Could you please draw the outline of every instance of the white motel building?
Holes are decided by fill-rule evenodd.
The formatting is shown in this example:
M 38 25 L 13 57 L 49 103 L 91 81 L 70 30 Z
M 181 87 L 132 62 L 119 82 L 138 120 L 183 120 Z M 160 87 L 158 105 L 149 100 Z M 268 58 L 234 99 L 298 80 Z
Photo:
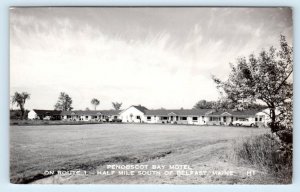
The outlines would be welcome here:
M 173 124 L 182 124 L 205 125 L 229 125 L 231 122 L 242 119 L 245 119 L 266 125 L 269 120 L 267 114 L 265 110 L 226 110 L 204 109 L 162 109 L 150 110 L 143 106 L 139 105 L 133 105 L 128 108 L 123 110 L 105 110 L 85 111 L 81 110 L 67 111 L 43 110 L 39 110 L 35 109 L 31 110 L 28 114 L 28 119 L 43 119 L 47 117 L 52 120 L 79 121 L 111 121 L 116 120 L 120 121 L 124 123 L 160 123 L 164 124 L 168 123 Z

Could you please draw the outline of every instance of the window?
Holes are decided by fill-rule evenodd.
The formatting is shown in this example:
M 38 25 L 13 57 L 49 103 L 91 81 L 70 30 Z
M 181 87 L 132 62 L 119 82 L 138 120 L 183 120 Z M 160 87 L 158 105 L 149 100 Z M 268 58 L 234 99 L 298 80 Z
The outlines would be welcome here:
M 180 120 L 187 120 L 187 117 L 180 117 Z
M 219 121 L 221 119 L 218 117 L 210 117 L 210 121 Z
M 197 121 L 198 119 L 198 117 L 193 117 L 192 119 L 193 121 Z
M 147 120 L 151 120 L 151 116 L 147 116 Z
M 136 119 L 140 119 L 140 116 L 136 116 Z
M 223 122 L 226 122 L 226 116 L 223 117 Z
M 163 117 L 162 115 L 161 120 L 168 120 L 168 117 L 164 116 Z
M 88 119 L 88 116 L 85 116 L 86 119 Z
M 259 121 L 262 121 L 262 118 L 260 117 Z
M 256 116 L 255 121 L 258 121 L 258 118 Z

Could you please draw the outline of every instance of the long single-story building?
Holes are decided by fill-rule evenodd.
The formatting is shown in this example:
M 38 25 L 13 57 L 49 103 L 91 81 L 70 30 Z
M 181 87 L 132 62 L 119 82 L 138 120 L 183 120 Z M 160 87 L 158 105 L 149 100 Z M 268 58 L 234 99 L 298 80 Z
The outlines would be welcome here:
M 207 124 L 212 125 L 228 125 L 235 121 L 243 119 L 247 119 L 250 121 L 255 122 L 262 121 L 262 119 L 261 118 L 257 118 L 257 115 L 255 115 L 261 111 L 262 110 L 236 110 L 228 109 L 230 110 L 226 110 L 212 111 L 206 115 L 209 117 Z
M 131 123 L 160 123 L 183 124 L 206 125 L 230 125 L 234 121 L 245 119 L 255 122 L 263 122 L 265 125 L 266 115 L 268 114 L 260 112 L 263 110 L 226 110 L 204 109 L 176 109 L 172 110 L 170 109 L 166 109 L 150 110 L 143 106 L 140 105 L 136 106 L 134 105 L 120 112 L 119 118 L 124 122 Z
M 94 111 L 90 110 L 85 111 L 81 110 L 67 111 L 43 110 L 39 110 L 35 109 L 31 110 L 28 114 L 28 119 L 43 119 L 46 117 L 50 117 L 47 119 L 56 120 L 83 121 L 106 121 L 119 120 L 125 123 L 159 123 L 182 124 L 207 125 L 230 125 L 234 121 L 247 119 L 249 121 L 254 122 L 261 125 L 266 125 L 270 120 L 268 117 L 268 113 L 267 109 L 259 110 L 241 110 L 225 109 L 223 110 L 207 109 L 151 109 L 151 110 L 143 106 L 139 105 L 133 105 L 123 110 L 96 110 Z
M 62 120 L 82 121 L 108 121 L 114 119 L 118 119 L 120 111 L 121 110 L 103 110 L 87 111 L 79 110 L 75 110 L 73 111 L 63 111 L 61 112 Z
M 35 119 L 44 120 L 42 119 L 53 120 L 62 120 L 83 121 L 107 121 L 118 118 L 120 111 L 118 110 L 108 110 L 90 111 L 76 110 L 72 111 L 68 111 L 48 110 L 44 110 L 34 109 L 29 111 L 28 115 L 28 119 L 34 120 Z

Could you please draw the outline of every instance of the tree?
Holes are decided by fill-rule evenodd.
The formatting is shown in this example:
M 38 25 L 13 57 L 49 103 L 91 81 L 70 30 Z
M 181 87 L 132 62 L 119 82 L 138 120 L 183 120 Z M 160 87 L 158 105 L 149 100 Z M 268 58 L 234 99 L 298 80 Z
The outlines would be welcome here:
M 289 46 L 284 36 L 281 35 L 280 40 L 280 48 L 277 49 L 272 46 L 267 51 L 263 50 L 257 55 L 251 54 L 248 59 L 244 57 L 237 59 L 237 64 L 235 65 L 231 64 L 231 71 L 227 80 L 223 81 L 213 76 L 213 79 L 217 85 L 217 88 L 222 90 L 226 94 L 227 98 L 237 105 L 242 104 L 249 103 L 262 102 L 269 108 L 270 126 L 272 132 L 278 135 L 281 140 L 288 143 L 292 143 L 292 107 L 293 85 L 292 81 L 293 65 L 293 48 Z
M 196 109 L 211 109 L 213 104 L 213 102 L 211 101 L 201 100 L 199 101 L 195 104 L 193 108 Z
M 30 94 L 26 92 L 22 92 L 22 93 L 15 92 L 15 93 L 12 97 L 12 103 L 14 104 L 16 103 L 19 108 L 20 106 L 21 115 L 21 119 L 24 119 L 25 109 L 24 105 L 25 105 L 27 99 L 30 99 Z
M 95 111 L 97 107 L 100 103 L 100 101 L 98 99 L 94 98 L 91 100 L 91 104 L 94 105 L 94 109 Z
M 55 110 L 67 111 L 71 111 L 73 109 L 72 104 L 72 99 L 67 93 L 63 92 L 61 92 L 59 96 L 58 100 L 54 107 Z
M 227 98 L 223 97 L 222 96 L 219 100 L 215 101 L 211 101 L 201 100 L 196 103 L 193 108 L 196 109 L 217 109 L 215 110 L 224 109 L 230 109 L 234 108 L 232 104 Z
M 85 111 L 89 111 L 91 110 L 87 107 L 86 106 Z
M 113 108 L 116 110 L 120 110 L 121 109 L 122 103 L 114 102 L 112 102 Z

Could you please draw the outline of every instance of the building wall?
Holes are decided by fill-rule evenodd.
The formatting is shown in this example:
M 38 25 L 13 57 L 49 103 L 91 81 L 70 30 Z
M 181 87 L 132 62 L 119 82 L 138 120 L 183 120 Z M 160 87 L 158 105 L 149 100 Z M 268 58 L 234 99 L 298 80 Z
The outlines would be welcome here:
M 188 124 L 201 125 L 205 125 L 207 121 L 205 117 L 206 116 L 190 116 L 187 118 L 187 122 Z M 197 117 L 197 120 L 193 120 L 193 117 Z
M 148 123 L 159 123 L 159 116 L 145 116 L 145 121 L 143 122 Z M 150 119 L 147 118 L 150 117 Z
M 88 121 L 97 120 L 98 118 L 99 117 L 95 118 L 94 119 L 94 115 L 81 115 L 79 119 L 81 119 L 81 121 Z
M 204 125 L 205 123 L 205 115 L 204 117 L 200 116 L 178 116 L 178 120 L 173 120 L 173 122 L 171 122 L 169 117 L 167 116 L 155 116 L 151 115 L 153 116 L 145 116 L 145 123 L 168 123 L 166 122 L 173 123 L 173 125 L 176 121 L 176 124 L 189 124 L 200 125 Z M 161 117 L 168 117 L 168 119 L 164 120 L 161 119 Z M 188 119 L 184 120 L 183 120 L 179 117 L 185 117 Z M 197 117 L 197 120 L 193 120 L 193 117 Z M 150 117 L 150 119 L 146 118 L 149 117 Z M 176 118 L 176 117 L 177 116 L 173 117 Z
M 33 110 L 31 110 L 28 114 L 28 119 L 39 119 L 35 111 Z
M 132 123 L 132 122 L 136 123 L 147 122 L 146 118 L 144 114 L 144 113 L 132 106 L 131 107 L 121 112 L 120 117 L 121 120 L 122 118 L 122 122 L 127 122 Z M 139 115 L 140 119 L 137 118 Z
M 268 123 L 271 122 L 271 119 L 269 115 L 267 115 L 271 112 L 270 111 L 269 109 L 266 109 L 260 112 L 256 113 L 257 123 L 264 126 L 268 126 Z M 278 112 L 275 111 L 275 113 L 279 114 L 278 113 Z

